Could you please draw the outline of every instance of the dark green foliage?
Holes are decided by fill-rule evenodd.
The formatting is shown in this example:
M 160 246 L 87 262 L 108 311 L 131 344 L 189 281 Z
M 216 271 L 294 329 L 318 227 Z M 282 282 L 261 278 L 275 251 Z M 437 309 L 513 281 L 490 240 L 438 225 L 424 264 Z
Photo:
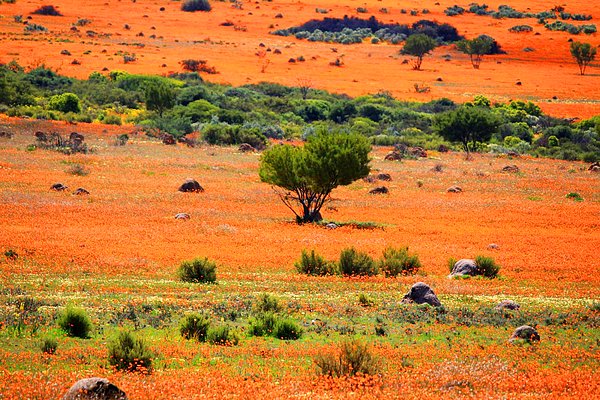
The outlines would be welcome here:
M 207 0 L 186 0 L 182 3 L 181 8 L 181 10 L 186 12 L 205 11 L 203 12 L 211 11 L 211 6 L 209 1 Z
M 153 82 L 146 85 L 144 92 L 145 96 L 146 108 L 149 110 L 157 111 L 160 117 L 162 117 L 164 112 L 175 105 L 175 93 L 172 87 L 168 83 L 162 82 Z
M 450 141 L 461 143 L 468 156 L 470 152 L 476 149 L 477 142 L 484 142 L 489 141 L 493 133 L 497 131 L 499 124 L 499 120 L 488 110 L 484 108 L 472 106 L 462 106 L 457 109 L 437 116 L 434 124 L 438 134 Z
M 62 15 L 54 6 L 50 5 L 44 5 L 39 7 L 39 8 L 32 12 L 32 14 L 38 15 L 53 16 L 62 16 Z
M 68 334 L 69 336 L 81 338 L 88 338 L 92 327 L 91 321 L 84 309 L 67 306 L 59 316 L 57 322 L 60 328 Z
M 114 366 L 118 370 L 132 372 L 150 373 L 152 370 L 152 363 L 154 355 L 147 347 L 143 339 L 135 337 L 131 332 L 125 331 L 120 331 L 116 337 L 108 343 L 108 356 L 110 365 Z
M 273 336 L 275 326 L 279 319 L 277 315 L 272 312 L 259 312 L 255 317 L 251 318 L 249 322 L 248 333 L 251 336 Z
M 215 327 L 209 328 L 207 335 L 207 341 L 212 344 L 216 345 L 227 346 L 233 346 L 238 345 L 239 341 L 239 336 L 237 332 L 227 324 L 226 324 Z
M 235 125 L 224 124 L 211 124 L 206 126 L 203 130 L 203 138 L 207 143 L 215 145 L 231 145 L 245 143 L 252 145 L 255 149 L 264 149 L 267 143 L 267 140 L 260 128 Z
M 55 110 L 60 111 L 66 113 L 70 112 L 77 113 L 81 112 L 81 107 L 79 98 L 75 94 L 71 93 L 63 93 L 63 94 L 52 96 L 49 100 L 49 108 Z
M 303 249 L 300 260 L 295 263 L 296 270 L 300 273 L 311 275 L 316 275 L 320 276 L 329 275 L 334 275 L 339 273 L 337 265 L 333 262 L 326 260 L 312 249 L 310 253 Z
M 60 76 L 53 71 L 43 66 L 41 66 L 32 70 L 26 75 L 25 80 L 26 80 L 39 89 L 44 89 L 56 91 L 64 91 L 70 87 L 73 83 L 72 79 L 62 76 Z
M 527 25 L 517 25 L 510 28 L 509 29 L 510 32 L 518 33 L 519 32 L 532 32 L 533 30 L 533 28 L 531 26 Z
M 274 327 L 272 335 L 277 338 L 283 340 L 296 340 L 300 338 L 304 332 L 297 322 L 291 319 L 287 318 L 279 318 Z
M 500 269 L 500 266 L 496 264 L 493 258 L 481 256 L 477 256 L 475 259 L 475 263 L 477 266 L 477 273 L 488 278 L 496 278 Z
M 577 202 L 581 202 L 585 200 L 583 198 L 579 193 L 575 192 L 571 192 L 564 196 L 568 199 L 571 199 Z
M 186 339 L 194 339 L 202 342 L 206 341 L 207 333 L 211 323 L 210 319 L 207 315 L 195 313 L 191 313 L 186 315 L 181 322 L 180 327 L 180 335 Z
M 588 43 L 584 43 L 573 41 L 570 45 L 570 51 L 572 56 L 576 61 L 579 67 L 581 75 L 584 75 L 587 67 L 595 58 L 596 56 L 597 49 Z
M 179 279 L 185 282 L 200 283 L 212 283 L 216 282 L 216 264 L 205 257 L 206 258 L 199 258 L 189 261 L 182 261 L 178 270 Z
M 432 38 L 424 34 L 420 33 L 421 34 L 414 34 L 408 37 L 405 43 L 403 48 L 400 53 L 417 57 L 413 65 L 413 68 L 420 71 L 422 62 L 424 56 L 428 54 L 437 47 L 437 42 Z
M 266 313 L 270 312 L 275 313 L 280 312 L 282 308 L 277 298 L 267 293 L 264 293 L 259 296 L 257 300 L 253 306 L 253 313 Z
M 348 248 L 341 251 L 339 262 L 339 267 L 342 274 L 346 276 L 371 276 L 375 275 L 379 272 L 377 264 L 372 257 L 365 253 L 356 251 L 354 248 Z
M 328 352 L 317 356 L 314 361 L 320 374 L 328 376 L 337 377 L 360 375 L 376 375 L 380 373 L 380 362 L 366 343 L 354 339 L 342 342 L 334 355 Z
M 279 196 L 286 206 L 293 211 L 299 223 L 313 222 L 321 219 L 320 210 L 329 197 L 332 190 L 341 185 L 348 185 L 356 180 L 367 176 L 370 170 L 369 165 L 370 144 L 364 137 L 357 135 L 322 131 L 310 137 L 304 147 L 295 147 L 287 145 L 273 147 L 264 153 L 261 159 L 259 174 L 262 181 L 280 188 Z M 301 211 L 294 209 L 296 204 L 300 205 Z
M 379 267 L 385 275 L 394 277 L 400 274 L 405 275 L 415 274 L 420 269 L 421 265 L 419 258 L 416 254 L 409 254 L 408 247 L 397 248 L 389 247 L 384 250 L 382 258 L 379 263 Z
M 28 23 L 30 24 L 25 25 L 24 30 L 26 32 L 47 32 L 48 30 L 47 28 L 42 25 L 33 23 Z
M 454 6 L 449 7 L 444 10 L 444 12 L 447 16 L 451 16 L 462 15 L 465 11 L 465 9 L 464 8 L 457 5 L 452 5 Z
M 55 354 L 58 346 L 58 343 L 56 339 L 52 337 L 47 337 L 42 340 L 42 341 L 40 345 L 40 349 L 43 353 L 51 355 Z
M 479 69 L 481 63 L 484 55 L 489 54 L 492 48 L 492 40 L 488 37 L 478 37 L 471 40 L 462 40 L 456 43 L 456 46 L 459 51 L 469 55 L 473 68 Z
M 454 266 L 458 260 L 452 257 L 450 257 L 447 262 L 447 265 L 450 272 L 452 272 L 454 267 Z

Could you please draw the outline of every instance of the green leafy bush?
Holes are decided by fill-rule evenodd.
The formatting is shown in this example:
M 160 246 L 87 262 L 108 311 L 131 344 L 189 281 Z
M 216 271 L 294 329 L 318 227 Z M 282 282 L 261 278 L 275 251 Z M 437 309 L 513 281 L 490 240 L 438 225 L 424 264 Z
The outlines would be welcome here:
M 300 273 L 311 275 L 316 275 L 320 276 L 329 275 L 334 275 L 338 273 L 337 265 L 333 262 L 326 260 L 320 255 L 313 250 L 309 252 L 303 249 L 300 260 L 295 263 L 296 270 Z
M 276 313 L 279 312 L 283 309 L 282 308 L 277 298 L 267 293 L 263 293 L 265 294 L 261 294 L 253 306 L 253 313 L 272 312 Z
M 409 254 L 408 247 L 398 248 L 400 249 L 389 247 L 384 250 L 382 258 L 379 263 L 379 267 L 386 276 L 396 276 L 400 274 L 404 275 L 415 274 L 420 269 L 421 265 L 419 258 L 416 254 Z
M 571 199 L 577 202 L 581 202 L 585 200 L 583 198 L 579 193 L 575 192 L 569 192 L 565 197 L 569 199 Z
M 40 345 L 40 349 L 43 353 L 52 355 L 56 352 L 58 345 L 58 343 L 56 339 L 51 337 L 47 337 L 42 340 L 42 342 Z
M 84 309 L 67 306 L 59 316 L 58 321 L 57 321 L 60 328 L 66 332 L 69 336 L 81 338 L 88 338 L 92 328 L 92 324 L 90 319 Z
M 238 345 L 239 341 L 239 334 L 232 328 L 228 325 L 224 324 L 216 327 L 212 327 L 208 329 L 207 336 L 207 341 L 212 344 L 216 345 L 229 346 L 233 346 Z
M 379 360 L 372 352 L 368 345 L 357 340 L 349 340 L 341 343 L 340 348 L 334 353 L 326 353 L 317 356 L 314 361 L 320 374 L 334 377 L 353 376 L 358 374 L 367 375 L 375 375 L 379 373 L 381 368 Z
M 124 371 L 149 373 L 152 369 L 152 363 L 154 355 L 147 347 L 143 339 L 135 337 L 133 334 L 127 331 L 121 331 L 108 345 L 108 349 L 109 363 L 118 370 Z
M 296 321 L 286 318 L 282 318 L 277 321 L 274 327 L 273 332 L 273 336 L 279 339 L 284 340 L 295 340 L 299 339 L 303 335 L 303 331 Z
M 272 336 L 274 332 L 275 326 L 278 321 L 278 317 L 272 312 L 261 312 L 254 317 L 250 319 L 250 322 L 248 330 L 248 334 L 252 336 Z
M 496 264 L 493 258 L 489 257 L 481 256 L 477 256 L 475 259 L 475 263 L 477 267 L 478 274 L 490 278 L 496 278 L 500 269 L 500 266 Z
M 78 113 L 82 110 L 81 109 L 80 101 L 77 95 L 73 93 L 62 93 L 64 94 L 56 95 L 50 97 L 48 105 L 50 109 L 60 111 L 65 113 L 69 112 Z
M 341 251 L 339 263 L 339 267 L 342 274 L 348 276 L 370 276 L 377 275 L 378 271 L 378 267 L 372 257 L 365 253 L 356 251 L 354 248 L 348 248 Z
M 182 261 L 178 270 L 179 279 L 185 282 L 200 283 L 212 283 L 216 282 L 216 263 L 206 258 L 197 258 L 190 261 Z
M 180 335 L 186 339 L 195 339 L 201 342 L 206 341 L 207 333 L 211 323 L 209 317 L 203 314 L 192 313 L 185 316 L 180 325 Z

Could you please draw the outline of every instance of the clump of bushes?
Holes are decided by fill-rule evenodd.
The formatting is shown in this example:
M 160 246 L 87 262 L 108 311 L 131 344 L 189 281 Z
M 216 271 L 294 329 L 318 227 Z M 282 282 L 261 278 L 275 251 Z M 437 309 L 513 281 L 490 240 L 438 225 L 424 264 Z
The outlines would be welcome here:
M 335 353 L 327 353 L 317 356 L 314 361 L 321 375 L 336 377 L 353 376 L 358 374 L 367 375 L 376 375 L 381 371 L 380 362 L 377 357 L 373 354 L 369 346 L 365 343 L 355 340 L 343 341 Z
M 58 324 L 61 329 L 66 332 L 69 336 L 81 338 L 88 338 L 92 327 L 91 321 L 84 309 L 67 306 L 60 315 L 58 319 Z
M 47 32 L 48 30 L 47 28 L 41 25 L 37 24 L 33 23 L 35 24 L 29 24 L 25 25 L 24 30 L 26 32 Z
M 281 317 L 272 312 L 262 312 L 250 320 L 250 325 L 248 331 L 249 335 L 254 336 L 271 336 L 283 340 L 296 340 L 302 337 L 303 331 L 296 321 L 289 318 Z
M 320 255 L 313 250 L 309 251 L 303 250 L 299 261 L 295 263 L 296 270 L 300 273 L 311 275 L 316 275 L 320 276 L 329 275 L 334 275 L 338 273 L 337 265 L 333 262 L 326 260 Z
M 52 5 L 43 5 L 31 13 L 36 15 L 55 16 L 62 16 L 62 14 Z
M 182 11 L 189 12 L 202 11 L 206 12 L 211 11 L 212 8 L 210 2 L 207 0 L 187 0 L 182 4 L 181 9 Z
M 219 326 L 209 328 L 207 335 L 207 340 L 210 344 L 226 346 L 231 346 L 238 345 L 239 341 L 239 334 L 232 328 L 228 324 L 224 324 Z
M 510 28 L 509 27 L 509 31 L 514 33 L 523 32 L 532 32 L 533 30 L 533 28 L 531 26 L 527 25 L 517 25 Z
M 385 276 L 393 276 L 414 274 L 421 268 L 421 264 L 417 254 L 409 254 L 408 247 L 398 248 L 389 247 L 384 250 L 382 258 L 379 262 L 379 267 L 383 272 Z
M 72 175 L 81 176 L 85 176 L 89 175 L 90 171 L 83 165 L 78 163 L 75 163 L 70 166 L 65 172 Z
M 356 251 L 354 248 L 348 248 L 341 251 L 339 262 L 339 267 L 342 274 L 348 276 L 374 276 L 379 272 L 377 264 L 372 257 L 365 253 Z
M 564 196 L 568 199 L 571 199 L 577 202 L 581 202 L 585 200 L 583 198 L 579 193 L 575 192 L 571 192 Z
M 482 256 L 478 256 L 474 259 L 477 266 L 477 270 L 478 274 L 488 278 L 496 278 L 500 270 L 500 266 L 496 264 L 493 258 L 489 257 Z
M 180 264 L 177 275 L 181 281 L 194 283 L 216 283 L 216 263 L 206 258 L 196 258 L 190 261 L 184 261 Z
M 200 342 L 206 341 L 207 335 L 210 325 L 210 318 L 203 314 L 196 313 L 192 313 L 185 316 L 182 321 L 180 325 L 180 335 L 186 339 L 194 339 Z
M 42 341 L 40 345 L 40 349 L 43 353 L 51 355 L 55 354 L 58 346 L 58 343 L 56 339 L 51 337 L 47 337 L 42 340 Z
M 131 332 L 126 331 L 122 331 L 118 333 L 117 337 L 108 344 L 108 349 L 109 363 L 118 370 L 132 372 L 140 372 L 147 373 L 151 372 L 154 355 L 147 347 L 143 339 L 135 337 Z
M 272 312 L 274 313 L 281 312 L 282 308 L 277 298 L 267 293 L 263 293 L 265 294 L 261 294 L 253 306 L 253 312 L 256 313 Z

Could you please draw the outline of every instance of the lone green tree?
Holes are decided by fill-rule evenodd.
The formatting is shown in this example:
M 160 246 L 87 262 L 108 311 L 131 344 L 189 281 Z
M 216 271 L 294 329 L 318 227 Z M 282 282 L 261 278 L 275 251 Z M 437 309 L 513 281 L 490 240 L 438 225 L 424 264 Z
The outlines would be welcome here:
M 470 152 L 475 150 L 477 142 L 486 142 L 490 140 L 493 134 L 497 131 L 500 124 L 498 118 L 487 109 L 475 106 L 469 106 L 463 105 L 455 110 L 444 113 L 438 115 L 434 121 L 434 126 L 436 130 L 441 136 L 450 141 L 461 143 L 466 153 L 466 158 L 470 159 Z
M 416 57 L 416 59 L 413 64 L 413 69 L 420 70 L 423 59 L 424 56 L 428 54 L 434 49 L 436 48 L 437 44 L 436 40 L 424 34 L 414 34 L 409 36 L 406 40 L 403 48 L 399 53 L 409 55 Z
M 459 51 L 465 54 L 469 55 L 472 65 L 474 69 L 479 69 L 481 63 L 484 55 L 489 54 L 492 48 L 492 39 L 488 37 L 479 37 L 469 40 L 462 40 L 456 43 L 456 46 Z
M 583 43 L 575 41 L 570 43 L 570 50 L 571 54 L 576 61 L 579 67 L 581 76 L 585 74 L 586 67 L 594 60 L 596 55 L 597 49 L 588 43 Z
M 157 111 L 160 117 L 162 117 L 165 111 L 172 108 L 175 104 L 175 93 L 171 85 L 165 82 L 149 82 L 144 89 L 146 108 L 149 110 Z
M 308 223 L 318 221 L 322 219 L 320 211 L 323 206 L 330 198 L 331 191 L 341 185 L 348 185 L 354 181 L 368 175 L 370 171 L 369 164 L 369 154 L 371 147 L 366 137 L 360 135 L 321 131 L 308 139 L 307 143 L 302 147 L 287 145 L 275 146 L 263 153 L 260 164 L 259 173 L 261 181 L 271 184 L 282 201 L 294 214 L 298 223 Z

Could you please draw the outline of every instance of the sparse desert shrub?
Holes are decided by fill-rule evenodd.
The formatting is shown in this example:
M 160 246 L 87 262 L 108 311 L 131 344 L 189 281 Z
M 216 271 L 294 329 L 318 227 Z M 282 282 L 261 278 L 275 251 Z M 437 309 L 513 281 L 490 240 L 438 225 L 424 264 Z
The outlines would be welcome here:
M 373 305 L 374 305 L 374 303 L 372 299 L 367 295 L 363 293 L 360 293 L 359 296 L 358 300 L 360 305 L 365 307 L 369 307 Z
M 178 270 L 179 279 L 185 282 L 200 283 L 212 283 L 216 282 L 216 263 L 206 258 L 197 258 L 190 261 L 182 261 Z
M 212 8 L 210 2 L 207 0 L 187 0 L 182 4 L 181 9 L 182 11 L 189 12 L 202 11 L 206 12 L 211 11 Z
M 31 13 L 36 15 L 55 16 L 62 16 L 62 14 L 52 5 L 43 5 Z
M 257 300 L 253 306 L 253 313 L 272 312 L 276 313 L 280 312 L 282 308 L 277 298 L 267 293 L 264 293 L 259 296 Z
M 216 68 L 208 65 L 206 60 L 194 59 L 187 59 L 180 61 L 180 63 L 185 71 L 194 72 L 204 72 L 210 74 L 217 74 Z
M 571 199 L 577 202 L 581 202 L 585 200 L 583 198 L 579 193 L 575 192 L 571 192 L 564 196 L 568 199 Z
M 452 272 L 453 268 L 457 261 L 457 259 L 450 257 L 447 262 L 447 265 L 450 272 Z
M 112 125 L 116 125 L 120 126 L 122 124 L 122 120 L 120 116 L 118 115 L 112 114 L 108 114 L 110 115 L 106 115 L 102 120 L 102 123 Z
M 303 331 L 296 321 L 288 318 L 280 318 L 276 323 L 273 330 L 273 336 L 279 339 L 284 340 L 295 340 L 299 339 L 303 335 Z
M 334 353 L 326 353 L 317 356 L 314 361 L 320 374 L 334 377 L 353 376 L 358 374 L 367 375 L 375 375 L 379 373 L 380 369 L 380 363 L 370 349 L 368 345 L 355 339 L 353 340 L 342 342 L 339 349 Z
M 27 32 L 47 32 L 48 30 L 47 28 L 41 25 L 37 24 L 27 24 L 26 26 L 25 24 L 24 31 Z
M 501 266 L 497 265 L 493 258 L 489 257 L 482 256 L 478 256 L 474 259 L 477 266 L 478 275 L 481 275 L 489 278 L 493 278 L 497 277 L 500 267 Z
M 533 30 L 533 28 L 531 26 L 527 25 L 517 25 L 510 28 L 509 27 L 509 31 L 514 33 L 523 32 L 532 32 Z
M 306 250 L 302 250 L 301 259 L 295 263 L 296 270 L 300 273 L 311 275 L 317 275 L 321 276 L 326 275 L 334 275 L 338 273 L 337 265 L 333 262 L 326 260 L 312 249 L 310 253 Z
M 210 318 L 204 314 L 192 313 L 185 316 L 182 321 L 180 325 L 180 335 L 186 339 L 195 339 L 201 342 L 206 341 L 207 333 L 210 326 Z
M 122 146 L 126 145 L 129 140 L 129 136 L 126 134 L 121 134 L 115 138 L 115 140 L 114 144 L 117 146 Z
M 208 329 L 207 336 L 207 341 L 212 344 L 216 345 L 229 346 L 233 346 L 238 345 L 239 341 L 239 334 L 232 328 L 229 325 L 226 324 L 215 327 L 212 327 Z
M 389 247 L 384 250 L 382 259 L 380 261 L 379 266 L 385 275 L 394 277 L 400 274 L 404 275 L 415 274 L 420 269 L 421 265 L 419 258 L 416 254 L 409 254 L 408 247 L 403 247 L 398 249 L 391 247 Z
M 40 349 L 43 353 L 52 355 L 56 352 L 58 345 L 58 343 L 56 339 L 51 337 L 47 337 L 42 340 L 42 341 L 40 345 Z
M 378 267 L 372 257 L 365 253 L 356 251 L 354 248 L 348 248 L 341 251 L 339 263 L 339 267 L 342 274 L 348 276 L 370 276 L 377 275 L 378 271 Z
M 278 321 L 278 317 L 272 312 L 261 312 L 254 317 L 250 319 L 250 322 L 248 330 L 248 334 L 251 336 L 272 336 L 275 326 Z
M 90 172 L 89 170 L 85 168 L 85 166 L 81 164 L 75 163 L 70 166 L 65 172 L 71 175 L 80 176 L 87 176 Z
M 154 355 L 147 347 L 143 339 L 135 337 L 131 332 L 125 331 L 121 331 L 108 345 L 108 351 L 109 363 L 118 370 L 124 371 L 149 373 L 152 369 L 152 363 Z
M 84 309 L 67 306 L 60 315 L 57 322 L 60 328 L 66 332 L 69 336 L 81 338 L 88 338 L 92 328 L 92 324 L 90 319 Z

